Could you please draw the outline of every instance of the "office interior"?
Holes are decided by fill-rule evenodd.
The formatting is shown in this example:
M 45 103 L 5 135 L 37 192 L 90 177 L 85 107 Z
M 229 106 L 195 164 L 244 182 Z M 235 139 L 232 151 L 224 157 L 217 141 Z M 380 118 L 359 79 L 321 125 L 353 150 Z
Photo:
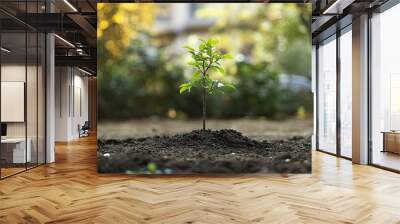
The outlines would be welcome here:
M 95 132 L 96 100 L 96 55 L 92 48 L 94 42 L 88 43 L 81 27 L 69 17 L 63 16 L 61 12 L 74 13 L 76 9 L 72 8 L 61 1 L 31 0 L 5 0 L 0 2 L 0 42 L 1 52 L 0 61 L 1 103 L 0 107 L 1 133 L 0 156 L 0 179 L 5 178 L 44 164 L 55 162 L 54 150 L 57 143 L 73 141 Z M 93 11 L 93 5 L 82 5 L 89 12 Z M 76 20 L 84 18 L 74 15 Z M 50 16 L 53 20 L 49 20 Z

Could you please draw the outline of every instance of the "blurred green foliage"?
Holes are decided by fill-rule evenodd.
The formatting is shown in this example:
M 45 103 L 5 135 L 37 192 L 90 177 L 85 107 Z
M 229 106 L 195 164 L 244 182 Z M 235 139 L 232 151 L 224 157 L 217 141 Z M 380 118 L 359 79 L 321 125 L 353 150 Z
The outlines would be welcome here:
M 232 3 L 228 8 L 206 5 L 199 7 L 196 14 L 201 19 L 212 19 L 216 21 L 212 27 L 196 35 L 206 38 L 210 36 L 220 40 L 218 48 L 235 55 L 235 59 L 224 65 L 227 74 L 223 78 L 235 85 L 236 91 L 229 94 L 216 94 L 207 99 L 208 109 L 207 116 L 213 118 L 230 118 L 248 116 L 282 119 L 291 116 L 303 118 L 312 113 L 312 95 L 310 89 L 298 89 L 283 85 L 279 78 L 281 74 L 293 74 L 311 79 L 311 38 L 310 34 L 311 10 L 308 4 L 255 4 L 242 4 L 237 7 Z M 161 38 L 153 33 L 150 21 L 148 26 L 132 27 L 122 22 L 112 25 L 112 31 L 104 26 L 98 39 L 98 111 L 100 120 L 108 119 L 116 120 L 154 116 L 174 118 L 194 118 L 201 117 L 201 90 L 192 88 L 191 93 L 182 98 L 179 93 L 179 86 L 189 80 L 187 62 L 184 52 L 175 52 L 171 45 L 171 37 Z M 121 4 L 105 4 L 106 11 L 99 13 L 99 22 L 112 20 L 119 13 L 129 14 L 129 10 Z M 127 32 L 126 29 L 135 29 L 127 45 L 116 48 L 109 40 L 118 43 L 115 33 Z M 157 5 L 144 4 L 146 8 L 144 14 L 158 14 Z M 190 44 L 191 35 L 186 42 Z M 140 7 L 133 9 L 141 12 Z M 125 10 L 117 10 L 120 6 Z

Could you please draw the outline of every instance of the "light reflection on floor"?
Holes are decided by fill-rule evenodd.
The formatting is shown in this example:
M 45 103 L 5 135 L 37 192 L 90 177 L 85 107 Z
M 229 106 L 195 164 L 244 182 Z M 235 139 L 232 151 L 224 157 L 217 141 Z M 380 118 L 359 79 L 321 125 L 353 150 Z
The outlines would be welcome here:
M 373 164 L 374 164 L 386 167 L 393 169 L 400 170 L 400 155 L 398 154 L 393 153 L 389 152 L 382 152 L 378 150 L 375 150 L 373 154 Z

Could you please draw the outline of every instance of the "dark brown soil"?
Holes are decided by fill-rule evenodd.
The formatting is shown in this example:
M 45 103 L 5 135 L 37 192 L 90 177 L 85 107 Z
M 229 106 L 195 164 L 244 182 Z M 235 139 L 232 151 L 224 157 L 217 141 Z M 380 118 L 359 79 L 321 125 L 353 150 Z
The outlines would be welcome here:
M 196 130 L 189 133 L 179 134 L 172 136 L 158 136 L 134 139 L 114 140 L 99 140 L 98 159 L 98 171 L 101 173 L 119 173 L 123 172 L 131 174 L 198 174 L 233 173 L 231 174 L 246 173 L 311 173 L 311 142 L 310 138 L 296 137 L 284 140 L 265 141 L 257 141 L 249 138 L 234 130 L 223 129 L 218 131 L 204 130 Z

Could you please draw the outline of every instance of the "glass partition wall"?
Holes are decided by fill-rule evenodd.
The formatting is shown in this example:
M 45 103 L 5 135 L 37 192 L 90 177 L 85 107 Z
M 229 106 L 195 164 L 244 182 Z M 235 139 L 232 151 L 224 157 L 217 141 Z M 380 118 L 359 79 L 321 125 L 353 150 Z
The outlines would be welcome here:
M 1 84 L 0 87 L 1 92 L 0 103 L 1 138 L 0 151 L 0 179 L 4 178 L 37 166 L 41 164 L 45 163 L 45 71 L 44 67 L 45 63 L 45 35 L 26 24 L 17 20 L 10 15 L 1 11 L 0 14 L 0 43 L 1 51 L 0 64 L 1 68 L 0 79 Z M 17 6 L 25 12 L 38 12 L 39 8 L 39 1 L 30 2 L 20 1 Z M 10 21 L 14 24 L 9 26 Z
M 26 60 L 27 56 L 26 47 L 26 32 L 12 32 L 8 33 L 2 32 L 1 37 L 2 56 L 1 57 L 1 109 L 1 142 L 0 146 L 1 152 L 1 176 L 4 177 L 26 170 L 26 161 L 30 162 L 30 151 L 25 150 L 31 145 L 26 140 L 27 129 L 25 116 L 26 114 L 25 97 L 26 93 Z
M 390 1 L 376 8 L 369 19 L 368 45 L 369 57 L 369 78 L 368 95 L 369 103 L 368 107 L 369 157 L 368 163 L 376 166 L 394 171 L 400 172 L 400 66 L 398 54 L 400 50 L 400 33 L 397 28 L 400 20 L 400 5 Z M 317 99 L 317 149 L 326 152 L 350 159 L 352 154 L 352 28 L 351 24 L 336 33 L 333 37 L 328 38 L 317 45 Z
M 371 73 L 370 122 L 371 120 L 370 133 L 371 144 L 370 155 L 370 162 L 375 165 L 393 170 L 400 171 L 400 76 L 400 65 L 398 55 L 400 51 L 400 33 L 397 28 L 400 20 L 400 3 L 385 11 L 373 15 L 371 19 Z
M 317 57 L 317 112 L 318 116 L 317 123 L 317 149 L 321 151 L 340 156 L 349 159 L 352 157 L 352 69 L 352 27 L 349 25 L 318 44 Z

